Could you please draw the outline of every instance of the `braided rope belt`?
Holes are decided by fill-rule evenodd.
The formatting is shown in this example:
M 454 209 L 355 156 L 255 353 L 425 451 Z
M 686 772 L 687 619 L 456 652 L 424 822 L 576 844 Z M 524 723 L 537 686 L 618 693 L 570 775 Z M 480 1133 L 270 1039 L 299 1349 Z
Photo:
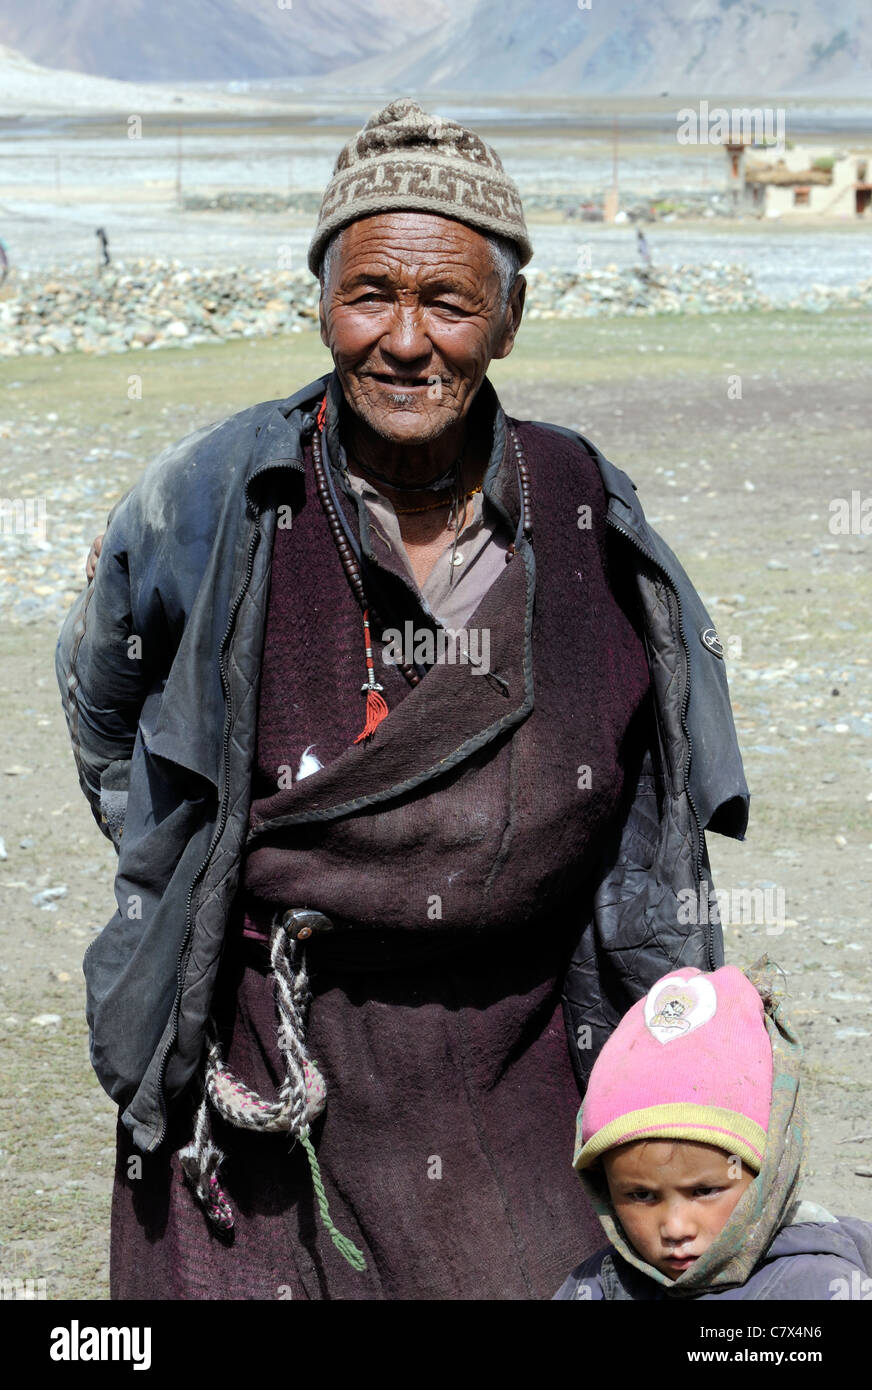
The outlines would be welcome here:
M 315 1150 L 310 1137 L 310 1125 L 326 1107 L 326 1082 L 306 1050 L 305 1027 L 310 995 L 304 948 L 296 940 L 312 933 L 305 925 L 292 935 L 293 912 L 289 912 L 271 929 L 270 962 L 275 985 L 279 1023 L 277 1039 L 286 1072 L 275 1100 L 265 1100 L 245 1084 L 227 1067 L 214 1025 L 210 1024 L 202 1097 L 195 1117 L 193 1138 L 178 1154 L 184 1175 L 211 1223 L 227 1231 L 235 1225 L 234 1211 L 218 1176 L 225 1157 L 212 1140 L 210 1107 L 236 1128 L 265 1133 L 287 1132 L 301 1143 L 307 1156 L 321 1219 L 336 1248 L 355 1269 L 365 1269 L 364 1257 L 351 1240 L 341 1234 L 333 1224 Z

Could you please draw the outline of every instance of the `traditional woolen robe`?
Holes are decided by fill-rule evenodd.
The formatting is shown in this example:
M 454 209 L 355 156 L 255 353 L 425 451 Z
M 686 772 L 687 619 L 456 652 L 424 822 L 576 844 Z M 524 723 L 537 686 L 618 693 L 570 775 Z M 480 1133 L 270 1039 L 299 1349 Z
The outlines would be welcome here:
M 413 690 L 397 667 L 383 662 L 383 632 L 373 631 L 376 668 L 391 713 L 367 743 L 352 743 L 363 726 L 363 626 L 315 488 L 310 455 L 292 527 L 276 531 L 263 660 L 248 846 L 214 1008 L 233 1072 L 265 1096 L 274 1095 L 282 1072 L 266 946 L 270 922 L 288 906 L 316 907 L 336 925 L 306 945 L 313 994 L 307 1044 L 327 1082 L 328 1108 L 312 1129 L 333 1220 L 367 1257 L 364 1273 L 348 1266 L 318 1222 L 306 1157 L 286 1137 L 245 1133 L 214 1119 L 215 1140 L 228 1156 L 222 1175 L 238 1219 L 230 1237 L 210 1229 L 183 1183 L 176 1158 L 146 1157 L 141 1180 L 128 1178 L 129 1141 L 121 1130 L 113 1213 L 112 1296 L 126 1298 L 546 1299 L 602 1237 L 570 1163 L 578 1099 L 560 1003 L 561 984 L 601 851 L 625 809 L 651 729 L 649 674 L 632 598 L 620 572 L 619 543 L 607 535 L 605 497 L 597 466 L 580 444 L 529 423 L 515 423 L 531 480 L 535 538 L 518 546 L 466 624 L 488 638 L 487 672 L 460 661 L 437 661 Z M 436 632 L 439 626 L 396 554 L 334 469 L 335 495 L 359 548 L 367 592 L 385 627 Z M 520 485 L 503 415 L 488 386 L 477 404 L 494 439 L 483 495 L 506 535 L 515 535 L 520 513 Z M 338 458 L 335 408 L 326 433 L 332 459 Z M 189 1110 L 176 1119 L 178 1144 L 188 1139 Z

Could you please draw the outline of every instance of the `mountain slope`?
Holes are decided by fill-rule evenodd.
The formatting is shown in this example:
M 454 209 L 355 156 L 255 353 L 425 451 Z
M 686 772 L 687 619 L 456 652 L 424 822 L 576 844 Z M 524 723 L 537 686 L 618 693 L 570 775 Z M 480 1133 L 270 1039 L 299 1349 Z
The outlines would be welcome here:
M 117 0 L 107 7 L 106 0 L 44 0 L 26 7 L 21 0 L 0 0 L 0 42 L 16 49 L 37 63 L 126 80 L 157 81 L 209 81 L 284 77 L 311 78 L 399 46 L 444 22 L 447 7 L 439 0 L 415 7 L 397 0 L 287 0 L 283 8 L 274 0 L 155 0 Z
M 340 75 L 354 86 L 417 90 L 512 91 L 586 94 L 682 92 L 706 95 L 729 92 L 825 92 L 868 96 L 872 90 L 872 11 L 866 0 L 776 0 L 660 0 L 656 7 L 642 0 L 593 0 L 589 11 L 559 0 L 480 0 L 423 41 L 386 57 L 357 64 Z
M 43 0 L 27 7 L 19 0 L 0 0 L 0 39 L 39 63 L 128 80 L 207 81 L 281 79 L 374 91 L 547 92 L 551 94 L 656 93 L 825 93 L 862 96 L 872 91 L 872 8 L 867 0 L 687 0 L 591 0 L 587 10 L 570 0 L 326 0 L 155 0 L 118 0 L 108 9 L 104 0 Z

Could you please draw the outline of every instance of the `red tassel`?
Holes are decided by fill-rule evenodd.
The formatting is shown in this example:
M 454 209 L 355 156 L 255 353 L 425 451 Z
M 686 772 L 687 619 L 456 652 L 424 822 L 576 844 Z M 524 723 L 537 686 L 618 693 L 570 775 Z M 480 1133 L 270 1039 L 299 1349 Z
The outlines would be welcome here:
M 364 728 L 353 742 L 357 744 L 372 736 L 378 726 L 390 712 L 382 695 L 376 689 L 371 689 L 367 692 L 366 707 L 366 720 Z
M 366 692 L 366 719 L 364 729 L 354 741 L 355 745 L 370 737 L 389 712 L 388 706 L 380 693 L 382 688 L 375 680 L 369 621 L 369 609 L 363 613 L 367 675 L 367 684 L 362 687 L 362 692 Z
M 371 737 L 379 725 L 388 715 L 389 709 L 375 681 L 369 622 L 369 613 L 366 609 L 363 616 L 364 625 L 367 677 L 368 684 L 362 688 L 366 691 L 366 718 L 364 728 L 354 741 L 355 746 Z M 327 394 L 325 393 L 316 417 L 318 431 L 323 432 L 325 422 L 327 405 Z

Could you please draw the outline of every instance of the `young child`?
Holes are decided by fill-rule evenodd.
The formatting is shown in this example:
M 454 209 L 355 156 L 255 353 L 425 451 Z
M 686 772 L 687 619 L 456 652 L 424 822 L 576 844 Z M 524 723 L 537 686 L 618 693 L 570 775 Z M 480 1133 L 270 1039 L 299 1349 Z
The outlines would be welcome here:
M 796 1201 L 803 1145 L 803 1127 L 798 1086 L 800 1047 L 773 995 L 765 958 L 746 975 L 732 965 L 708 974 L 689 967 L 666 975 L 626 1014 L 598 1057 L 578 1120 L 574 1163 L 611 1243 L 574 1270 L 553 1298 L 647 1300 L 662 1298 L 809 1300 L 872 1299 L 872 1223 L 835 1216 L 815 1204 Z

